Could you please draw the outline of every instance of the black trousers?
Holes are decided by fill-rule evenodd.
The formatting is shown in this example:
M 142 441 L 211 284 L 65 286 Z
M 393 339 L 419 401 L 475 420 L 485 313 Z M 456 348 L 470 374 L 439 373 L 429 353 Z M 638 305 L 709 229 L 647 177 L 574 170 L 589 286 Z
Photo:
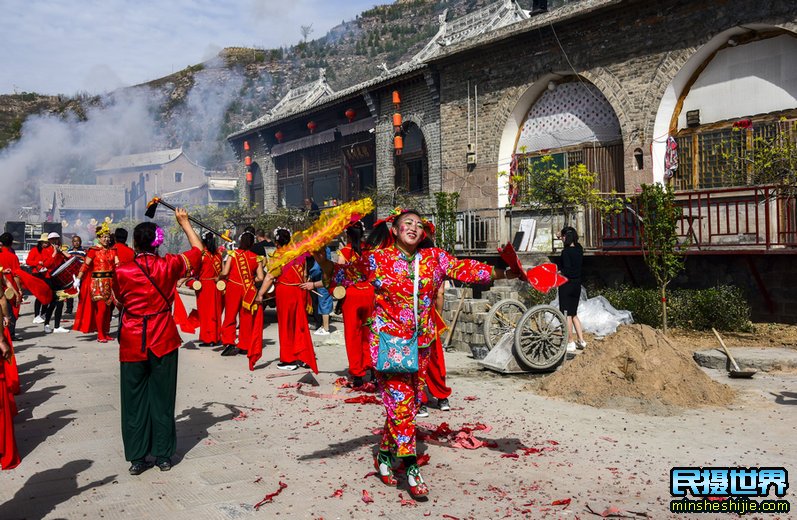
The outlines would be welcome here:
M 121 386 L 121 426 L 126 460 L 133 461 L 145 458 L 149 453 L 158 459 L 170 458 L 176 451 L 175 407 L 178 359 L 177 349 L 159 359 L 149 350 L 147 361 L 137 362 L 121 362 L 120 382 Z

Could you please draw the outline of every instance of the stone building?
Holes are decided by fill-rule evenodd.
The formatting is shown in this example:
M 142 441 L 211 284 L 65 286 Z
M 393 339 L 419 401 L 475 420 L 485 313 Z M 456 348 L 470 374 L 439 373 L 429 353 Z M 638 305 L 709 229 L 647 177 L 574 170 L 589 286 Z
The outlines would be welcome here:
M 208 204 L 208 180 L 203 167 L 193 162 L 186 156 L 182 148 L 114 157 L 94 170 L 97 185 L 124 185 L 127 212 L 126 216 L 136 220 L 143 219 L 147 203 L 153 196 L 160 196 L 176 204 L 194 206 Z
M 236 151 L 256 162 L 250 193 L 267 208 L 298 203 L 299 199 L 324 193 L 337 181 L 342 199 L 358 196 L 357 177 L 345 151 L 362 140 L 369 150 L 362 163 L 373 170 L 377 189 L 386 193 L 402 185 L 429 199 L 436 190 L 460 193 L 457 247 L 469 254 L 485 253 L 513 238 L 524 221 L 533 222 L 530 250 L 549 253 L 558 246 L 551 236 L 563 221 L 525 205 L 523 177 L 526 168 L 548 154 L 562 167 L 583 164 L 598 174 L 598 189 L 634 195 L 643 183 L 671 183 L 684 213 L 678 229 L 690 251 L 687 272 L 675 283 L 696 288 L 720 282 L 742 285 L 750 293 L 756 315 L 796 321 L 794 288 L 782 281 L 794 278 L 790 260 L 797 248 L 797 214 L 794 199 L 757 180 L 749 167 L 737 166 L 753 153 L 758 139 L 779 136 L 794 140 L 797 117 L 797 5 L 793 2 L 599 0 L 568 1 L 545 12 L 527 13 L 511 0 L 502 0 L 453 21 L 441 16 L 440 31 L 415 58 L 367 82 L 336 93 L 322 83 L 295 90 L 269 114 L 229 137 Z M 641 283 L 646 277 L 640 254 L 640 229 L 632 207 L 618 217 L 604 218 L 585 207 L 576 221 L 589 253 L 587 268 L 605 283 Z M 398 133 L 419 150 L 420 170 L 395 153 L 392 115 L 399 112 L 404 119 Z M 363 124 L 361 132 L 345 135 L 345 126 Z M 734 170 L 725 160 L 729 155 L 739 159 Z M 350 107 L 357 116 L 348 124 L 345 115 Z M 391 95 L 398 91 L 401 103 L 394 108 Z

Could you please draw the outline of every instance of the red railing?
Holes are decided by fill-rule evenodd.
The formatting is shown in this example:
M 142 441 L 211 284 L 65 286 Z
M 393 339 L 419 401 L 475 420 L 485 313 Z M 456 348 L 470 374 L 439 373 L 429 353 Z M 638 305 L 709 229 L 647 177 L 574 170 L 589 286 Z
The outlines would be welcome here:
M 758 186 L 684 191 L 676 193 L 676 201 L 682 212 L 678 225 L 678 233 L 681 243 L 688 249 L 694 251 L 721 251 L 770 250 L 797 247 L 797 209 L 794 198 L 786 196 L 772 186 Z M 641 249 L 640 235 L 641 219 L 633 201 L 620 214 L 602 218 L 596 216 L 590 219 L 593 225 L 599 226 L 601 232 L 596 234 L 600 238 L 599 243 L 594 244 L 597 249 L 609 252 Z

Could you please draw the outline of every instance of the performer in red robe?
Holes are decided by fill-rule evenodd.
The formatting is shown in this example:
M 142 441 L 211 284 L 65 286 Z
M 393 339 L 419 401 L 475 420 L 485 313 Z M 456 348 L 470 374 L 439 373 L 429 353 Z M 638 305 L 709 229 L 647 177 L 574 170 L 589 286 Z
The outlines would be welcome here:
M 15 294 L 9 302 L 13 314 L 9 316 L 9 333 L 12 338 L 16 338 L 15 328 L 16 322 L 19 316 L 20 308 L 22 301 L 22 285 L 18 273 L 21 267 L 17 256 L 12 247 L 13 243 L 13 237 L 11 233 L 3 233 L 0 237 L 0 268 L 8 285 Z
M 218 289 L 216 283 L 222 271 L 222 260 L 221 253 L 217 248 L 215 236 L 207 231 L 202 237 L 204 247 L 198 278 L 201 283 L 201 287 L 196 293 L 196 302 L 199 319 L 199 340 L 201 346 L 217 345 L 222 342 L 221 334 L 223 301 L 222 294 Z
M 114 244 L 112 247 L 115 251 L 119 263 L 125 263 L 133 260 L 135 256 L 135 251 L 126 244 L 128 237 L 128 233 L 126 229 L 122 228 L 117 228 L 114 232 Z
M 16 372 L 16 366 L 13 362 L 13 350 L 8 329 L 4 325 L 4 320 L 0 319 L 0 469 L 7 470 L 16 467 L 20 462 L 20 458 L 16 444 L 14 431 L 13 418 L 17 413 L 17 408 L 13 397 L 15 384 L 18 392 L 19 381 Z M 7 308 L 6 302 L 2 301 L 0 307 L 4 314 Z M 0 300 L 5 300 L 1 296 Z
M 31 267 L 33 275 L 49 284 L 50 272 L 56 268 L 63 262 L 62 256 L 57 249 L 50 243 L 47 233 L 43 233 L 40 238 L 36 246 L 30 250 L 26 259 L 26 264 Z M 44 323 L 47 303 L 43 303 L 41 299 L 37 297 L 34 306 L 34 316 L 33 323 Z
M 221 333 L 221 340 L 226 345 L 222 355 L 227 356 L 246 353 L 249 359 L 250 370 L 254 370 L 254 365 L 262 354 L 263 314 L 259 303 L 255 301 L 257 294 L 255 283 L 262 281 L 264 276 L 260 258 L 250 251 L 255 238 L 252 232 L 243 232 L 239 240 L 239 248 L 229 253 L 219 278 L 226 280 L 226 291 L 224 301 L 224 318 Z M 240 313 L 240 322 L 237 347 L 236 344 L 236 322 Z
M 164 231 L 151 222 L 140 223 L 134 230 L 134 244 L 137 254 L 134 260 L 118 266 L 113 277 L 113 290 L 123 310 L 119 335 L 122 431 L 126 460 L 132 461 L 128 472 L 136 476 L 148 468 L 146 456 L 152 454 L 160 471 L 168 471 L 172 466 L 171 460 L 176 448 L 175 408 L 178 354 L 182 342 L 171 313 L 177 282 L 197 267 L 201 259 L 202 242 L 192 228 L 185 210 L 178 209 L 174 212 L 193 249 L 179 255 L 158 256 L 157 248 L 163 241 Z
M 367 282 L 360 282 L 346 288 L 346 295 L 342 303 L 345 342 L 350 374 L 353 386 L 357 387 L 362 386 L 366 369 L 370 367 L 370 331 L 368 323 L 373 313 L 374 305 L 374 293 L 373 286 Z M 359 220 L 346 230 L 349 243 L 339 251 L 340 255 L 339 263 L 345 263 L 357 260 L 362 252 L 360 243 L 364 233 L 364 224 Z
M 438 303 L 434 311 L 433 319 L 436 330 L 435 337 L 430 347 L 430 356 L 426 371 L 421 377 L 429 392 L 437 401 L 438 408 L 443 411 L 450 411 L 449 397 L 453 390 L 446 385 L 446 370 L 443 343 L 443 334 L 448 328 L 441 316 L 442 302 L 442 296 L 438 296 Z M 417 416 L 429 416 L 426 407 L 428 397 L 425 390 L 421 390 L 421 396 L 422 405 Z
M 97 342 L 106 343 L 111 339 L 109 335 L 110 330 L 111 308 L 113 297 L 111 286 L 112 277 L 118 258 L 115 250 L 110 247 L 110 230 L 106 224 L 97 227 L 97 235 L 100 245 L 92 247 L 88 250 L 84 264 L 81 268 L 78 278 L 83 289 L 80 291 L 78 308 L 73 329 L 85 333 L 98 332 Z M 90 283 L 82 283 L 88 273 L 90 273 Z
M 295 370 L 301 366 L 310 367 L 314 373 L 318 372 L 314 349 L 308 326 L 306 307 L 309 293 L 300 286 L 307 282 L 304 262 L 284 267 L 280 275 L 276 277 L 268 274 L 257 296 L 258 301 L 262 302 L 264 296 L 272 285 L 276 285 L 275 292 L 280 354 L 280 361 L 276 367 L 283 370 Z M 277 228 L 274 233 L 277 246 L 281 247 L 288 244 L 291 238 L 290 232 L 283 228 Z

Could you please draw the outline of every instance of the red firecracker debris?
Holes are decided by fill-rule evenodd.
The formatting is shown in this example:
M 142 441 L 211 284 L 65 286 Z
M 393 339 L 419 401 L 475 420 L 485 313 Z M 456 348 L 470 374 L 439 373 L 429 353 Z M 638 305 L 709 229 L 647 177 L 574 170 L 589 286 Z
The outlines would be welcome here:
M 336 489 L 331 496 L 331 498 L 338 498 L 342 497 L 343 493 L 343 490 L 341 489 Z
M 417 506 L 417 504 L 414 500 L 410 499 L 405 499 L 402 494 L 399 494 L 400 503 L 402 507 L 405 506 L 409 506 L 413 507 Z
M 373 499 L 370 495 L 367 490 L 362 490 L 362 496 L 361 498 L 364 503 L 371 503 L 375 501 Z
M 468 401 L 475 401 L 479 399 L 477 396 L 467 396 L 463 398 L 465 399 L 463 400 Z
M 502 453 L 501 458 L 511 458 L 515 459 L 519 458 L 519 454 L 515 453 L 506 453 L 508 454 L 503 454 Z
M 382 402 L 376 397 L 372 395 L 358 395 L 360 396 L 345 399 L 343 403 L 356 404 L 382 404 Z
M 610 437 L 607 436 L 603 436 L 599 438 L 608 442 L 617 443 L 618 441 Z
M 451 515 L 445 514 L 443 514 L 442 517 L 450 520 L 461 520 L 457 517 L 455 517 Z
M 274 497 L 275 497 L 281 493 L 283 489 L 287 488 L 287 484 L 281 481 L 280 481 L 278 490 L 272 493 L 265 495 L 264 499 L 254 505 L 254 509 L 257 510 L 264 504 L 272 502 Z
M 233 420 L 240 421 L 246 420 L 248 417 L 247 413 L 243 411 L 239 411 L 239 413 L 237 416 L 233 417 Z
M 417 458 L 417 462 L 418 466 L 423 466 L 428 465 L 428 464 L 430 460 L 430 455 L 425 453 Z
M 258 476 L 260 477 L 258 477 L 252 482 L 254 483 L 258 483 L 262 481 L 262 477 Z
M 279 389 L 298 388 L 301 386 L 301 383 L 295 382 L 297 383 L 285 383 L 278 387 Z
M 554 501 L 550 504 L 554 506 L 561 505 L 566 506 L 570 505 L 572 499 L 568 498 L 566 499 L 562 499 Z

